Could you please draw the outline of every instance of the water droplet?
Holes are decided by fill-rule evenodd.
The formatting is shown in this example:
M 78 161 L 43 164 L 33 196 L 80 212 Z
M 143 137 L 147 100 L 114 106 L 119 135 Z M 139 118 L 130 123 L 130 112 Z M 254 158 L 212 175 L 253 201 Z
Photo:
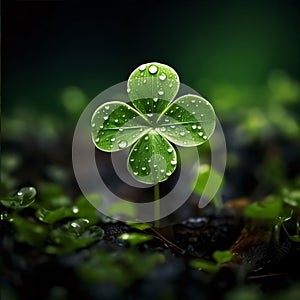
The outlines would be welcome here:
M 181 118 L 181 115 L 178 115 L 178 118 Z
M 199 116 L 204 117 L 204 114 L 203 113 Z
M 95 123 L 92 123 L 92 124 L 93 129 L 96 125 Z
M 8 218 L 8 214 L 6 211 L 4 212 L 0 215 L 0 220 L 6 220 Z
M 133 172 L 134 175 L 138 175 L 138 172 Z
M 109 110 L 110 106 L 108 105 L 106 105 L 105 108 L 107 110 Z
M 79 210 L 77 206 L 73 206 L 72 208 L 72 212 L 76 214 L 80 211 Z
M 161 169 L 160 172 L 163 173 L 166 171 L 163 169 Z
M 202 127 L 201 126 L 197 126 L 198 129 L 202 129 Z
M 120 121 L 117 119 L 116 118 L 115 123 L 118 123 Z
M 175 125 L 171 125 L 170 128 L 175 129 L 177 127 Z
M 172 88 L 173 84 L 171 83 L 170 82 L 169 87 Z
M 111 138 L 110 141 L 113 142 L 115 141 L 115 138 Z
M 96 138 L 95 142 L 98 143 L 100 140 L 100 138 Z
M 121 133 L 124 129 L 123 128 L 119 128 L 119 130 Z
M 108 116 L 104 116 L 103 118 L 104 120 L 108 120 L 109 117 Z
M 149 150 L 149 147 L 147 146 L 146 145 L 145 150 Z
M 154 115 L 152 113 L 148 113 L 147 115 L 148 117 L 152 117 Z
M 132 158 L 131 157 L 130 162 L 134 162 L 134 158 Z
M 144 171 L 146 170 L 146 167 L 144 167 L 140 168 Z
M 127 93 L 130 93 L 131 89 L 129 88 L 127 88 Z
M 157 168 L 157 164 L 154 164 L 153 167 L 156 168 Z
M 146 69 L 146 65 L 144 64 L 140 66 L 139 65 L 139 69 L 141 72 L 145 70 Z M 149 69 L 149 71 L 150 71 L 150 70 Z
M 196 125 L 192 125 L 192 129 L 194 130 L 198 127 Z
M 172 153 L 173 151 L 173 149 L 172 148 L 168 148 L 167 151 L 168 153 Z
M 180 132 L 180 136 L 185 136 L 185 132 Z
M 122 149 L 126 148 L 127 144 L 127 142 L 125 141 L 120 141 L 118 144 L 119 148 Z
M 173 160 L 169 163 L 172 163 L 170 164 L 174 166 L 178 163 L 177 162 L 176 160 Z
M 193 100 L 190 102 L 194 103 L 197 101 Z
M 149 68 L 149 73 L 152 74 L 156 74 L 158 70 L 158 69 L 155 65 L 151 65 Z
M 101 124 L 100 129 L 103 129 L 103 125 L 102 126 Z
M 204 134 L 203 139 L 207 139 L 207 136 L 205 135 Z
M 20 192 L 20 191 L 16 194 L 19 196 L 23 196 L 23 192 Z
M 144 78 L 143 83 L 146 83 L 148 81 L 145 79 Z
M 172 174 L 173 173 L 169 171 L 165 174 L 168 176 L 171 176 Z
M 165 127 L 161 127 L 160 130 L 161 132 L 165 132 L 166 130 L 166 128 Z
M 199 132 L 198 135 L 201 136 L 203 135 L 203 132 Z
M 165 74 L 161 74 L 159 77 L 160 80 L 164 81 L 166 79 L 166 75 Z
M 145 136 L 144 140 L 148 140 L 149 138 L 149 136 Z
M 158 94 L 161 96 L 164 95 L 164 91 L 160 90 L 159 92 L 158 90 Z
M 158 97 L 154 97 L 153 100 L 155 102 L 159 101 L 158 100 Z

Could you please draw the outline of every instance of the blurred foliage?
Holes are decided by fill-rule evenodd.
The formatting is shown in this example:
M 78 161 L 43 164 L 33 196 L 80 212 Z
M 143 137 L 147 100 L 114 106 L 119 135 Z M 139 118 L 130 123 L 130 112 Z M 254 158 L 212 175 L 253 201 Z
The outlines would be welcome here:
M 208 260 L 200 259 L 194 259 L 190 261 L 190 263 L 191 267 L 211 273 L 215 273 L 219 271 L 221 269 L 222 265 L 228 262 L 232 259 L 233 255 L 231 251 L 227 250 L 222 251 L 218 250 L 217 250 L 213 252 L 213 258 L 215 262 L 212 262 Z

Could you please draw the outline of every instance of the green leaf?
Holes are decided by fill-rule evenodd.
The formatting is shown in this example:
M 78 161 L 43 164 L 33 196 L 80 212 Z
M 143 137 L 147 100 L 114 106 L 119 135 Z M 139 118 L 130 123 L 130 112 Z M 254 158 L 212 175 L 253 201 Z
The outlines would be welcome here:
M 167 106 L 169 102 L 173 100 L 179 89 L 179 77 L 175 70 L 166 65 L 158 63 L 148 63 L 140 66 L 132 72 L 128 80 L 128 94 L 135 107 L 141 112 L 145 114 L 150 113 L 160 113 Z
M 92 138 L 96 147 L 103 151 L 110 152 L 115 152 L 127 148 L 135 142 L 148 131 L 150 130 L 149 126 L 149 122 L 146 117 L 141 114 L 129 105 L 118 101 L 113 101 L 104 104 L 97 108 L 92 117 L 91 123 L 92 129 Z
M 220 264 L 228 262 L 232 259 L 233 255 L 231 251 L 227 250 L 223 251 L 217 250 L 213 253 L 213 257 L 218 264 Z
M 120 238 L 119 239 L 126 241 L 132 246 L 135 246 L 139 244 L 143 243 L 152 239 L 152 236 L 150 235 L 139 233 L 124 233 L 118 237 Z
M 90 226 L 88 219 L 80 218 L 75 220 L 71 221 L 60 227 L 51 231 L 51 238 L 56 245 L 50 245 L 46 247 L 45 251 L 50 254 L 64 254 L 69 253 L 81 248 L 84 248 L 93 243 L 102 239 L 104 235 L 103 229 L 96 225 Z
M 289 237 L 288 235 L 289 239 L 293 241 L 294 242 L 300 242 L 300 235 L 289 235 Z
M 128 162 L 128 169 L 134 178 L 139 181 L 144 183 L 151 184 L 161 182 L 169 178 L 176 168 L 177 162 L 177 157 L 176 152 L 170 143 L 166 140 L 154 130 L 152 130 L 138 141 L 133 147 L 129 155 Z
M 127 221 L 126 224 L 128 225 L 132 228 L 137 229 L 142 231 L 147 229 L 152 228 L 152 225 L 148 223 L 136 223 L 131 221 Z
M 158 132 L 177 145 L 187 147 L 200 145 L 208 140 L 213 133 L 215 126 L 215 113 L 210 103 L 200 96 L 194 95 L 186 95 L 177 99 L 167 107 L 158 120 Z
M 248 207 L 247 206 L 244 212 L 245 216 L 252 218 L 269 219 L 273 219 L 277 218 L 280 214 L 282 206 L 282 202 L 280 198 L 268 198 L 262 201 L 251 203 Z
M 53 210 L 49 210 L 45 208 L 39 208 L 36 212 L 36 217 L 41 221 L 49 224 L 53 224 L 57 222 L 66 218 L 84 218 L 89 220 L 89 224 L 94 224 L 98 222 L 99 218 L 97 215 L 97 210 L 84 196 L 80 196 L 77 200 L 73 206 L 63 207 Z M 101 203 L 101 197 L 95 194 L 93 197 L 97 202 Z
M 283 194 L 283 201 L 287 204 L 293 207 L 300 207 L 300 190 L 292 190 L 284 189 Z
M 49 224 L 53 224 L 58 221 L 67 217 L 70 217 L 75 215 L 70 208 L 64 207 L 62 207 L 52 211 L 44 208 L 41 208 L 36 211 L 36 217 L 41 221 Z
M 35 201 L 35 197 L 37 193 L 35 188 L 33 187 L 24 187 L 19 190 L 15 196 L 9 197 L 5 197 L 0 200 L 1 204 L 9 208 L 15 209 L 19 209 L 19 210 L 29 206 Z
M 190 263 L 191 267 L 198 269 L 203 270 L 210 273 L 215 273 L 219 271 L 220 267 L 220 266 L 212 262 L 206 260 L 198 259 L 193 259 L 195 260 L 191 260 Z
M 48 238 L 49 228 L 47 228 L 44 224 L 34 223 L 24 218 L 17 214 L 16 213 L 13 217 L 12 223 L 16 230 L 16 236 L 18 241 L 21 242 L 26 243 L 33 246 L 38 247 L 44 244 Z

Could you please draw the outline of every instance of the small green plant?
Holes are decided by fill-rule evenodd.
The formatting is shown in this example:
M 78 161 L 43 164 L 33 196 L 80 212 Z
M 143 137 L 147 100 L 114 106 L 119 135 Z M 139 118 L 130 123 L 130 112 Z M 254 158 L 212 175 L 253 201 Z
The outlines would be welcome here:
M 216 262 L 212 262 L 207 260 L 201 259 L 194 259 L 190 261 L 190 263 L 191 267 L 205 271 L 211 273 L 216 273 L 221 269 L 222 265 L 223 264 L 228 262 L 232 259 L 233 255 L 231 251 L 227 250 L 223 251 L 217 250 L 213 253 L 213 257 Z
M 300 229 L 299 216 L 297 212 L 300 206 L 300 194 L 298 189 L 294 189 L 290 190 L 285 187 L 280 194 L 276 196 L 270 196 L 263 200 L 251 203 L 244 211 L 244 215 L 255 220 L 258 219 L 265 220 L 273 228 L 274 240 L 276 244 L 279 244 L 281 228 L 282 228 L 290 240 L 296 242 L 300 242 Z M 294 235 L 292 235 L 287 231 L 285 223 L 290 220 L 295 222 L 296 231 Z
M 92 138 L 96 147 L 103 151 L 110 152 L 119 151 L 132 146 L 128 159 L 128 170 L 135 179 L 146 184 L 153 184 L 167 180 L 174 171 L 177 165 L 176 152 L 171 143 L 184 147 L 198 146 L 207 141 L 214 131 L 215 125 L 215 116 L 213 108 L 208 101 L 197 95 L 186 94 L 174 100 L 180 86 L 178 74 L 169 66 L 157 63 L 148 63 L 140 66 L 132 72 L 127 83 L 127 91 L 131 102 L 127 104 L 119 101 L 108 102 L 97 108 L 91 120 L 92 128 Z
M 175 70 L 166 65 L 158 63 L 148 63 L 140 66 L 131 73 L 127 82 L 127 92 L 131 102 L 127 103 L 116 101 L 107 102 L 97 108 L 92 117 L 91 123 L 92 139 L 98 149 L 108 152 L 116 152 L 132 146 L 127 161 L 128 172 L 138 181 L 147 184 L 154 184 L 154 200 L 160 199 L 158 183 L 167 180 L 174 172 L 178 163 L 176 152 L 172 144 L 184 147 L 191 147 L 201 145 L 209 139 L 215 129 L 215 113 L 210 103 L 200 96 L 191 94 L 184 95 L 174 100 L 180 87 L 179 77 Z

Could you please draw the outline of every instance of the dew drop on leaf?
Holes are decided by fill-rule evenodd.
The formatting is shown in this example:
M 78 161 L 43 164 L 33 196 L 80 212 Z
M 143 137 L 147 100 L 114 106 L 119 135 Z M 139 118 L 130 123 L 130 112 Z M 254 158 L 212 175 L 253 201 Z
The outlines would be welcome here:
M 140 168 L 144 171 L 146 170 L 146 167 L 144 167 Z
M 156 74 L 158 70 L 158 69 L 155 65 L 151 65 L 149 68 L 149 73 L 152 74 Z
M 173 160 L 169 163 L 172 163 L 170 164 L 174 166 L 178 163 L 177 162 L 176 160 Z
M 104 120 L 108 120 L 108 116 L 104 116 L 103 118 Z
M 139 69 L 141 72 L 145 70 L 146 69 L 146 65 L 144 64 L 140 66 Z
M 158 90 L 158 94 L 161 96 L 164 95 L 164 91 L 160 90 L 159 92 Z
M 105 108 L 107 110 L 109 110 L 110 106 L 108 105 L 106 105 Z
M 127 144 L 127 142 L 125 141 L 120 141 L 118 144 L 119 148 L 122 149 L 126 148 Z
M 166 75 L 165 74 L 161 74 L 159 77 L 160 80 L 163 81 L 166 79 Z
M 173 149 L 172 148 L 168 148 L 167 151 L 168 153 L 172 153 L 173 151 Z

